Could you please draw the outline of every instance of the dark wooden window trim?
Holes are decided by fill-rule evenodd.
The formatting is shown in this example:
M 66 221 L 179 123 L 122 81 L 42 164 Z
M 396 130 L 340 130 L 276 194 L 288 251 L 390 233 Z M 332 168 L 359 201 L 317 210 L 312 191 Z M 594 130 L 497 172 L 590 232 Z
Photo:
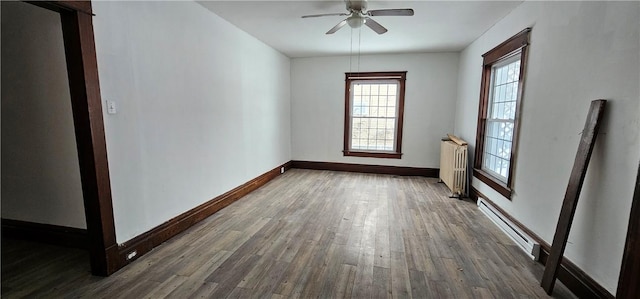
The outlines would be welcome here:
M 90 256 L 91 270 L 94 275 L 108 276 L 123 266 L 118 260 L 118 246 L 116 241 L 109 172 L 98 73 L 96 52 L 92 20 L 92 8 L 91 1 L 27 1 L 30 3 L 60 13 L 68 75 L 72 109 L 78 154 L 87 228 L 88 245 Z
M 512 194 L 512 189 L 503 182 L 494 177 L 490 174 L 479 168 L 474 167 L 473 171 L 473 175 L 477 178 L 484 183 L 489 186 L 503 196 L 510 199 Z
M 521 104 L 524 88 L 527 60 L 527 49 L 531 28 L 527 28 L 517 34 L 494 48 L 483 55 L 483 64 L 480 96 L 477 126 L 476 145 L 473 175 L 505 197 L 510 199 L 512 194 L 513 179 L 516 157 L 521 109 Z M 516 107 L 510 161 L 508 175 L 506 183 L 493 176 L 482 169 L 487 113 L 491 86 L 491 74 L 493 65 L 498 62 L 519 55 L 521 60 Z
M 345 73 L 345 107 L 344 130 L 344 142 L 343 155 L 346 156 L 384 158 L 401 159 L 402 153 L 401 149 L 402 141 L 404 105 L 406 78 L 406 71 L 400 71 L 396 72 L 351 72 Z M 380 80 L 395 79 L 399 80 L 400 89 L 398 99 L 398 110 L 396 136 L 395 152 L 371 151 L 365 151 L 359 150 L 355 151 L 350 149 L 351 123 L 350 110 L 351 112 L 350 97 L 350 86 L 352 81 L 371 80 Z

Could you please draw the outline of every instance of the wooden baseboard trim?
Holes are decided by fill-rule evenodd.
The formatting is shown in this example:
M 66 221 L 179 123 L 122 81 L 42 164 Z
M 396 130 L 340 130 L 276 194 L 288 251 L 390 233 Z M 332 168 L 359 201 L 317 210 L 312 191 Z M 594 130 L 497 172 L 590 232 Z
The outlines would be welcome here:
M 286 171 L 291 168 L 291 162 L 287 162 L 225 193 L 202 204 L 169 220 L 162 224 L 122 244 L 115 250 L 109 252 L 110 262 L 115 263 L 119 269 L 130 263 L 159 245 L 208 217 L 270 181 L 281 174 L 281 168 L 284 167 Z
M 439 175 L 439 169 L 435 168 L 422 168 L 408 167 L 390 166 L 376 165 L 354 164 L 346 163 L 324 162 L 302 161 L 292 160 L 292 168 L 338 171 L 365 173 L 387 174 L 391 175 L 408 176 L 420 176 L 437 178 Z
M 558 274 L 558 279 L 579 298 L 615 298 L 613 295 L 568 259 L 563 258 Z M 513 223 L 537 241 L 541 247 L 539 263 L 545 265 L 552 247 L 547 242 L 543 241 L 540 237 L 510 215 L 494 203 L 486 196 L 473 187 L 470 187 L 470 198 L 476 202 L 480 196 L 493 207 L 501 213 Z
M 18 239 L 55 245 L 60 246 L 84 249 L 88 249 L 88 235 L 86 229 L 67 227 L 49 224 L 45 224 L 9 219 L 1 219 L 1 230 L 3 238 Z

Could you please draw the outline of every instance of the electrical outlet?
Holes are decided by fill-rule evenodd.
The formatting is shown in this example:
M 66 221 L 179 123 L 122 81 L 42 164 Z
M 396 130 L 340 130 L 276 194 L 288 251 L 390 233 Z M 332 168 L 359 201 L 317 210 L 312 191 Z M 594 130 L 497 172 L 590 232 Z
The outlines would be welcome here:
M 285 172 L 285 167 L 281 167 L 280 172 L 281 170 L 281 174 Z
M 137 254 L 137 251 L 133 251 L 131 252 L 126 255 L 126 259 L 129 260 L 133 259 Z

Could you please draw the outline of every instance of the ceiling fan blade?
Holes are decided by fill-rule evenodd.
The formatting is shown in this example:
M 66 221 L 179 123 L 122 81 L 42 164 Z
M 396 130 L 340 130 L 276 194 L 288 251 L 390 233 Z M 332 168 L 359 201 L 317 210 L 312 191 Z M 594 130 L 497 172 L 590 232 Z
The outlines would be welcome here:
M 381 9 L 377 10 L 369 10 L 366 14 L 370 16 L 411 16 L 415 15 L 413 9 Z
M 363 23 L 374 31 L 379 34 L 383 34 L 387 32 L 387 29 L 372 19 L 368 17 L 365 18 L 365 23 Z
M 316 17 L 333 16 L 347 16 L 350 14 L 346 13 L 330 13 L 328 14 L 324 14 L 306 15 L 301 17 L 304 18 L 311 18 Z
M 335 26 L 329 30 L 326 34 L 332 34 L 339 30 L 340 29 L 347 24 L 346 18 L 345 20 L 343 20 Z

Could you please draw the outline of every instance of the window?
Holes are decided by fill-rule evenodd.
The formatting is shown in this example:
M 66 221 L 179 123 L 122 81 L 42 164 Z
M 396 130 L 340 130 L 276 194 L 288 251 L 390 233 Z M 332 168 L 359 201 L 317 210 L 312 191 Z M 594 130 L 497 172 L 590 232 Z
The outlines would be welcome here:
M 346 72 L 345 110 L 344 155 L 349 156 L 387 158 L 401 159 L 402 128 L 403 120 L 404 96 L 406 76 L 406 72 L 347 73 Z
M 474 168 L 474 176 L 488 185 L 507 198 L 511 198 L 512 188 L 512 181 L 516 150 L 520 102 L 521 102 L 526 64 L 526 49 L 529 43 L 530 28 L 529 27 L 483 55 L 483 67 L 476 144 L 476 148 Z

